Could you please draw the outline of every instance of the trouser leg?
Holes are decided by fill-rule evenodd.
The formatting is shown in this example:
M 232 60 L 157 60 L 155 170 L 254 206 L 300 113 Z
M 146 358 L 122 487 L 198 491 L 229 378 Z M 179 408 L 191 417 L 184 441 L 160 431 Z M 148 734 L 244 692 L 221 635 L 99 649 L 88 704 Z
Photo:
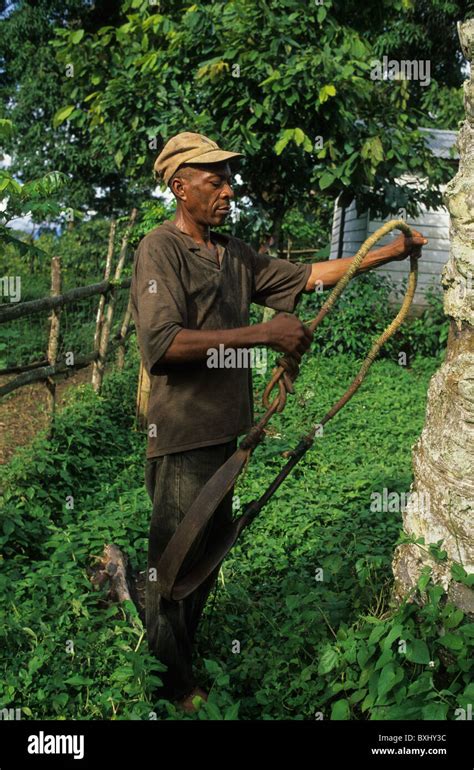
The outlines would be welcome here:
M 172 698 L 178 698 L 186 694 L 195 684 L 192 668 L 192 647 L 194 638 L 206 600 L 215 582 L 220 565 L 213 572 L 192 594 L 180 601 L 169 601 L 160 595 L 156 581 L 150 579 L 169 540 L 206 482 L 235 450 L 238 443 L 234 440 L 226 444 L 204 447 L 180 453 L 175 453 L 147 461 L 146 472 L 146 484 L 153 506 L 149 536 L 146 590 L 146 621 L 148 645 L 151 652 L 168 667 L 167 671 L 160 674 L 164 684 L 162 696 Z M 186 570 L 192 568 L 205 551 L 209 536 L 232 518 L 232 489 L 217 509 L 207 527 L 195 543 L 185 563 Z

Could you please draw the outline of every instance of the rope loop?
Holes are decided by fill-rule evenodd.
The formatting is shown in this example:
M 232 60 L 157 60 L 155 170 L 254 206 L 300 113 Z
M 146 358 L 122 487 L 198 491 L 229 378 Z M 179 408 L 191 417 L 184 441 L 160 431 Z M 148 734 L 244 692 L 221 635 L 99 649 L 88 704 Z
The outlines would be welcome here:
M 363 260 L 369 251 L 380 239 L 393 230 L 398 229 L 409 237 L 413 236 L 412 230 L 404 220 L 392 220 L 381 226 L 377 231 L 367 238 L 356 254 L 347 270 L 334 287 L 315 318 L 309 325 L 309 329 L 313 332 L 334 305 L 339 296 L 352 278 Z M 275 411 L 280 413 L 285 408 L 287 393 L 294 393 L 293 384 L 299 373 L 299 365 L 291 355 L 286 354 L 277 361 L 277 367 L 273 369 L 272 376 L 264 391 L 262 399 L 263 404 L 268 410 L 270 406 L 270 398 L 273 390 L 278 384 L 278 405 Z M 412 258 L 419 257 L 421 248 L 412 254 Z M 416 266 L 411 265 L 411 271 L 416 273 Z

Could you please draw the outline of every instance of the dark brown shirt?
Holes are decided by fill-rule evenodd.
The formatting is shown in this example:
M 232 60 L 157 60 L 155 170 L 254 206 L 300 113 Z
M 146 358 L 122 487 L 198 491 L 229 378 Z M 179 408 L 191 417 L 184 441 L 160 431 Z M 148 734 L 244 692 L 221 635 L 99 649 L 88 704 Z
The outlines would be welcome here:
M 135 254 L 131 287 L 132 311 L 143 362 L 151 378 L 148 412 L 148 435 L 147 458 L 227 442 L 248 430 L 254 422 L 251 367 L 233 368 L 208 368 L 208 360 L 183 364 L 160 364 L 160 359 L 180 329 L 222 329 L 237 328 L 249 325 L 249 307 L 252 302 L 281 311 L 293 312 L 311 273 L 311 265 L 287 261 L 260 254 L 239 238 L 211 231 L 211 240 L 218 246 L 219 262 L 210 250 L 179 230 L 173 222 L 168 220 L 141 239 Z

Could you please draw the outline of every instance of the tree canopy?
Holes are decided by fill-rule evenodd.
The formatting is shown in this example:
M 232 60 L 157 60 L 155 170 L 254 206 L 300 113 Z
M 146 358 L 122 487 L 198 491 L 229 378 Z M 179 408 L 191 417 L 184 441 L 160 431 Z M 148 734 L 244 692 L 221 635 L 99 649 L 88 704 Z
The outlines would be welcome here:
M 466 14 L 466 3 L 443 0 L 375 0 L 362 4 L 352 0 L 307 3 L 300 0 L 234 0 L 190 4 L 174 0 L 121 0 L 106 20 L 106 2 L 93 15 L 89 3 L 69 0 L 61 12 L 56 2 L 38 4 L 50 8 L 40 16 L 46 82 L 54 85 L 48 98 L 41 93 L 41 83 L 21 76 L 21 61 L 13 55 L 13 65 L 7 64 L 11 94 L 10 110 L 20 129 L 26 122 L 20 106 L 37 98 L 38 122 L 22 132 L 13 152 L 18 161 L 23 156 L 23 173 L 28 173 L 39 153 L 47 170 L 55 168 L 69 173 L 76 206 L 118 211 L 149 194 L 153 181 L 151 170 L 155 157 L 169 136 L 184 130 L 204 132 L 227 148 L 245 153 L 239 167 L 243 180 L 238 192 L 269 217 L 278 235 L 284 213 L 296 205 L 317 211 L 342 192 L 384 215 L 421 203 L 434 206 L 442 201 L 439 187 L 450 175 L 447 162 L 432 156 L 418 127 L 456 128 L 461 115 L 462 55 L 458 48 L 455 22 Z M 389 59 L 430 62 L 430 84 L 413 79 L 373 79 L 374 60 Z M 18 30 L 22 18 L 31 11 L 24 1 L 17 4 L 6 25 Z M 406 174 L 430 180 L 423 190 L 413 190 L 400 180 Z M 43 33 L 54 28 L 54 37 L 47 43 Z

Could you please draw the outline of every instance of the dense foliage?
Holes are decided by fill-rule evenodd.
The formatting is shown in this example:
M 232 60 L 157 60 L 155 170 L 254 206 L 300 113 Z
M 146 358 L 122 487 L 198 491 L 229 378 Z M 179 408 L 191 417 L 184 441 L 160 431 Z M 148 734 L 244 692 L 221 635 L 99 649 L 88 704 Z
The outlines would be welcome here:
M 467 14 L 464 0 L 325 0 L 324 4 L 287 0 L 233 0 L 208 3 L 88 0 L 0 1 L 4 21 L 0 29 L 3 105 L 0 120 L 1 153 L 10 157 L 0 170 L 0 274 L 21 279 L 23 302 L 49 293 L 51 256 L 61 254 L 63 290 L 98 281 L 103 277 L 111 216 L 117 217 L 116 255 L 132 205 L 140 210 L 123 276 L 131 275 L 131 252 L 143 235 L 174 213 L 174 205 L 151 196 L 153 160 L 167 137 L 181 130 L 199 131 L 244 154 L 236 186 L 237 208 L 223 229 L 254 245 L 315 249 L 300 259 L 326 259 L 334 197 L 340 192 L 383 215 L 440 201 L 440 186 L 452 174 L 449 161 L 431 156 L 418 127 L 456 128 L 461 112 L 462 60 L 454 23 Z M 332 421 L 225 560 L 198 634 L 196 654 L 200 682 L 212 692 L 195 719 L 461 719 L 472 702 L 473 625 L 423 570 L 416 589 L 401 607 L 393 604 L 391 562 L 396 544 L 404 541 L 401 511 L 375 511 L 370 500 L 384 490 L 402 496 L 411 486 L 411 447 L 422 429 L 428 380 L 442 360 L 448 329 L 439 294 L 430 294 L 424 314 L 405 323 L 389 343 L 351 403 Z M 49 439 L 40 433 L 1 470 L 0 573 L 0 708 L 20 708 L 24 717 L 58 719 L 186 719 L 171 704 L 153 696 L 164 667 L 147 651 L 145 629 L 134 604 L 114 605 L 89 579 L 105 543 L 114 542 L 126 552 L 136 572 L 145 570 L 150 506 L 144 485 L 145 436 L 136 430 L 134 413 L 139 359 L 136 338 L 132 335 L 124 371 L 108 371 L 100 396 L 87 384 L 70 391 L 67 406 L 56 413 Z M 235 488 L 236 513 L 264 490 L 284 463 L 283 455 L 344 391 L 372 343 L 393 317 L 392 299 L 402 293 L 375 272 L 355 279 L 315 335 L 313 353 L 304 360 L 295 393 L 283 414 L 274 416 L 268 434 Z M 44 358 L 49 328 L 47 312 L 0 326 L 0 369 Z M 98 296 L 62 309 L 58 355 L 91 351 Z M 383 57 L 431 62 L 431 81 L 370 79 L 371 61 Z M 328 294 L 304 295 L 296 312 L 305 321 L 312 319 Z M 267 372 L 254 372 L 255 409 L 277 354 L 269 351 Z M 12 230 L 11 223 L 31 213 L 38 237 Z M 416 541 L 435 559 L 446 559 L 443 543 Z M 129 294 L 119 293 L 112 335 L 123 318 Z M 404 173 L 430 180 L 415 192 L 401 181 Z M 453 577 L 460 583 L 473 584 L 460 564 L 452 564 Z M 261 321 L 263 308 L 251 306 L 251 321 Z
M 437 362 L 421 358 L 410 370 L 389 361 L 378 361 L 356 397 L 331 424 L 233 550 L 223 565 L 214 600 L 207 605 L 196 649 L 203 684 L 211 688 L 211 699 L 195 718 L 456 719 L 472 698 L 471 667 L 473 628 L 424 574 L 419 587 L 430 599 L 423 609 L 410 603 L 396 609 L 390 606 L 391 560 L 401 527 L 401 513 L 374 513 L 369 509 L 372 490 L 408 491 L 410 480 L 410 448 L 422 425 L 427 381 Z M 19 451 L 3 474 L 2 566 L 0 576 L 2 595 L 0 707 L 21 707 L 25 717 L 100 719 L 185 718 L 170 704 L 152 697 L 162 666 L 147 652 L 143 625 L 133 606 L 106 605 L 102 592 L 92 589 L 88 575 L 105 542 L 115 542 L 127 552 L 136 570 L 145 569 L 150 504 L 143 485 L 144 436 L 133 429 L 133 408 L 138 359 L 130 355 L 126 370 L 107 377 L 101 397 L 82 385 L 57 419 L 52 442 L 38 437 L 30 448 Z M 236 511 L 262 492 L 283 462 L 281 455 L 342 391 L 358 367 L 350 356 L 315 356 L 304 365 L 295 398 L 272 423 L 273 433 L 255 453 L 251 465 L 236 487 Z M 255 375 L 256 393 L 260 393 L 264 378 Z M 321 568 L 325 579 L 315 578 Z
M 106 214 L 123 213 L 150 194 L 152 162 L 166 139 L 182 130 L 200 131 L 245 154 L 241 165 L 243 180 L 240 192 L 269 219 L 278 241 L 283 216 L 296 202 L 323 213 L 338 192 L 354 193 L 375 211 L 396 212 L 400 206 L 410 209 L 414 202 L 440 202 L 439 185 L 449 177 L 448 162 L 432 158 L 417 128 L 456 128 L 462 113 L 461 92 L 463 58 L 456 35 L 456 22 L 468 14 L 465 0 L 373 0 L 367 3 L 326 0 L 325 5 L 294 0 L 237 0 L 195 4 L 173 0 L 123 0 L 119 3 L 43 0 L 33 3 L 21 0 L 11 4 L 0 34 L 2 52 L 4 117 L 11 117 L 19 127 L 9 145 L 14 171 L 24 180 L 36 177 L 38 170 L 63 172 L 70 178 L 63 205 L 86 211 L 89 207 Z M 420 78 L 372 79 L 373 60 L 386 60 L 430 62 L 429 83 Z M 428 177 L 431 183 L 416 194 L 399 180 L 406 173 Z

